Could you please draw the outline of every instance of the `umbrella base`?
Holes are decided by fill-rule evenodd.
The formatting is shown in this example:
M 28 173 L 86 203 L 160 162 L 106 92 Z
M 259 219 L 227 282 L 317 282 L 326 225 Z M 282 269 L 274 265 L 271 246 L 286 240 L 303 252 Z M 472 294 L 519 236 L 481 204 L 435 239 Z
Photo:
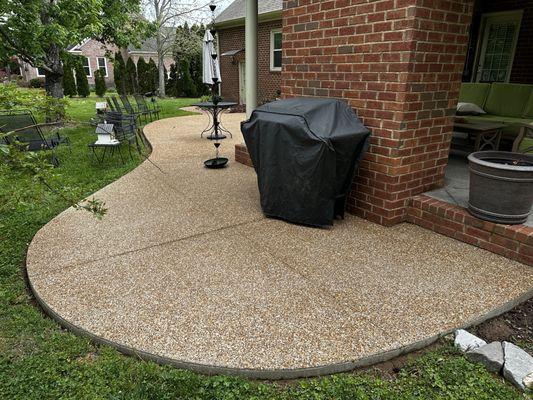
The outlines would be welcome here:
M 211 169 L 220 169 L 226 167 L 229 161 L 228 158 L 213 158 L 215 159 L 211 159 L 204 162 L 205 167 Z

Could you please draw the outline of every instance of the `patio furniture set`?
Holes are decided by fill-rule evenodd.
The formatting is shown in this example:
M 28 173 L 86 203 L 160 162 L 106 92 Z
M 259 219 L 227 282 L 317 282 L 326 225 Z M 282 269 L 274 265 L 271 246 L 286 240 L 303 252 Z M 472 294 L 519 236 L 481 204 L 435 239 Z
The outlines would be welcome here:
M 96 127 L 97 140 L 89 145 L 92 154 L 99 163 L 103 162 L 108 152 L 112 156 L 117 152 L 124 163 L 121 147 L 126 144 L 131 158 L 134 158 L 130 149 L 134 146 L 141 154 L 141 148 L 144 144 L 140 127 L 142 122 L 152 121 L 159 118 L 161 109 L 154 100 L 148 101 L 142 95 L 134 95 L 136 106 L 133 106 L 127 96 L 120 96 L 120 101 L 114 96 L 106 98 L 106 102 L 97 103 L 97 115 L 89 122 Z M 52 164 L 59 167 L 59 160 L 56 153 L 57 146 L 68 145 L 70 150 L 70 139 L 65 134 L 60 132 L 60 123 L 38 123 L 30 110 L 0 110 L 0 133 L 4 134 L 0 139 L 4 144 L 17 144 L 22 149 L 28 151 L 50 151 Z M 96 149 L 102 149 L 100 157 Z
M 460 105 L 464 105 L 468 107 L 466 112 L 458 108 L 458 114 L 455 119 L 454 132 L 467 133 L 469 141 L 473 141 L 473 151 L 479 151 L 489 150 L 494 151 L 500 150 L 502 140 L 512 142 L 512 151 L 527 152 L 532 152 L 533 142 L 531 133 L 533 129 L 533 86 L 523 84 L 491 83 L 462 83 L 459 98 Z M 461 149 L 465 147 L 456 140 L 453 147 Z
M 134 145 L 140 155 L 144 141 L 140 127 L 144 119 L 145 123 L 159 119 L 161 110 L 154 99 L 148 102 L 144 96 L 138 95 L 134 95 L 136 105 L 134 107 L 127 96 L 120 96 L 120 100 L 115 96 L 106 98 L 107 107 L 100 107 L 97 111 L 96 116 L 92 119 L 91 123 L 96 126 L 96 133 L 98 136 L 98 140 L 88 146 L 99 163 L 103 162 L 109 149 L 111 157 L 117 152 L 124 163 L 121 147 L 126 144 L 130 156 L 133 160 L 131 149 Z M 97 149 L 102 149 L 101 156 L 98 156 Z

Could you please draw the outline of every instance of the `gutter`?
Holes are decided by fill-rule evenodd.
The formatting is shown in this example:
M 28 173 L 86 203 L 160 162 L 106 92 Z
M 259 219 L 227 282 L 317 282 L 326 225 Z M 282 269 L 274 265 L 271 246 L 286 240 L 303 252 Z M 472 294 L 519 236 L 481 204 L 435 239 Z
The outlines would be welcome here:
M 215 27 L 218 29 L 224 29 L 243 26 L 245 25 L 245 16 L 240 18 L 219 22 L 215 22 Z M 261 23 L 275 21 L 282 19 L 282 10 L 279 10 L 261 14 L 258 17 L 258 22 Z

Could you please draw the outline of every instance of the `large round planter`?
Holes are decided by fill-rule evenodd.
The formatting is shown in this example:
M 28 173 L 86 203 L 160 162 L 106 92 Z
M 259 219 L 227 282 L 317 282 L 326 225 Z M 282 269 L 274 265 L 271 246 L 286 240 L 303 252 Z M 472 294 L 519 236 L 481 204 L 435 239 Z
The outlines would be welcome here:
M 469 209 L 470 213 L 481 219 L 502 224 L 520 224 L 525 222 L 530 214 L 533 203 L 533 156 L 517 153 L 493 151 L 482 151 L 469 154 L 470 176 Z

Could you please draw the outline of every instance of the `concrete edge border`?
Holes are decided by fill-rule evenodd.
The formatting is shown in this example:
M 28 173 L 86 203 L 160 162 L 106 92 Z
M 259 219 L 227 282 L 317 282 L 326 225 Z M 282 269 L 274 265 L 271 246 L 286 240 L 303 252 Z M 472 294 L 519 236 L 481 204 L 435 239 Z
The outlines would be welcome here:
M 39 295 L 35 289 L 28 274 L 26 263 L 23 268 L 28 287 L 38 304 L 46 314 L 64 328 L 79 336 L 86 337 L 97 344 L 113 347 L 122 354 L 135 357 L 144 361 L 151 361 L 161 365 L 169 365 L 181 369 L 189 370 L 206 375 L 229 375 L 264 380 L 281 380 L 314 377 L 352 371 L 356 369 L 387 361 L 398 356 L 424 348 L 458 329 L 465 329 L 500 315 L 533 297 L 533 288 L 516 298 L 511 300 L 481 316 L 471 319 L 461 326 L 449 329 L 433 336 L 387 351 L 356 360 L 306 368 L 271 370 L 273 369 L 242 369 L 230 367 L 216 366 L 173 359 L 133 348 L 94 334 L 68 321 L 52 309 Z M 145 126 L 141 132 L 152 152 L 154 150 L 144 131 Z
M 286 369 L 275 370 L 271 369 L 243 369 L 203 364 L 173 359 L 133 348 L 94 334 L 68 321 L 52 309 L 39 295 L 33 286 L 27 272 L 26 265 L 24 269 L 30 291 L 44 312 L 64 328 L 79 336 L 87 337 L 96 344 L 111 346 L 123 354 L 136 357 L 144 361 L 150 361 L 163 365 L 169 365 L 181 369 L 189 370 L 206 375 L 230 375 L 263 380 L 281 380 L 314 377 L 352 371 L 358 368 L 367 367 L 426 347 L 458 329 L 465 329 L 500 315 L 533 297 L 533 289 L 512 300 L 511 300 L 481 316 L 470 320 L 461 326 L 446 330 L 438 334 L 398 348 L 366 357 L 356 360 L 306 368 Z

